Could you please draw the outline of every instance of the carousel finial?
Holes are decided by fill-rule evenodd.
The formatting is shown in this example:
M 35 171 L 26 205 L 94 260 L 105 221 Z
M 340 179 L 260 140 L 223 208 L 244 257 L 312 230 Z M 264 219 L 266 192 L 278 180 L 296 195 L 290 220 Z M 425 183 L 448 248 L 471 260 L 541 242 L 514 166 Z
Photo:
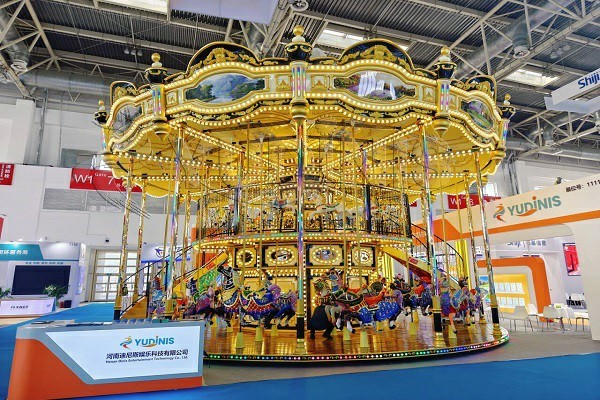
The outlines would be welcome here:
M 450 52 L 450 48 L 446 46 L 443 46 L 440 52 L 440 56 L 438 60 L 441 62 L 449 62 L 451 61 Z
M 511 105 L 510 104 L 511 95 L 507 93 L 506 95 L 505 93 L 503 105 L 507 106 Z
M 304 32 L 304 28 L 302 26 L 298 25 L 293 28 L 294 37 L 292 40 L 292 42 L 296 43 L 301 42 L 306 42 L 305 38 L 302 36 Z
M 106 109 L 105 104 L 103 100 L 99 100 L 98 103 L 99 107 L 99 111 L 106 111 Z
M 160 68 L 162 67 L 162 63 L 160 62 L 160 58 L 161 58 L 159 53 L 153 53 L 151 57 L 152 61 L 153 61 L 152 66 L 152 67 L 156 68 Z

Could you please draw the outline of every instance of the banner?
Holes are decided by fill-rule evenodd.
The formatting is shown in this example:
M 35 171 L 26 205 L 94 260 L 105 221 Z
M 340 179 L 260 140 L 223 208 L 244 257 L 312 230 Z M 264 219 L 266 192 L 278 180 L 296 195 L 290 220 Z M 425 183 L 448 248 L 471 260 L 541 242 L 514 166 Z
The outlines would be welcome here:
M 43 315 L 53 312 L 52 311 L 54 303 L 54 298 L 30 299 L 8 299 L 6 298 L 0 301 L 0 316 L 4 317 L 9 316 Z
M 12 185 L 14 170 L 15 165 L 14 164 L 10 164 L 0 163 L 0 185 Z
M 79 168 L 73 168 L 72 170 L 70 184 L 70 189 L 87 190 L 112 191 L 123 192 L 126 190 L 124 186 L 121 178 L 115 178 L 110 170 L 95 170 Z M 135 186 L 132 190 L 134 192 L 141 192 L 141 188 L 139 186 Z
M 41 264 L 54 265 L 60 265 L 52 261 L 78 261 L 80 247 L 79 243 L 66 243 L 62 242 L 33 244 L 17 242 L 0 243 L 0 261 L 42 261 Z
M 458 205 L 457 202 L 457 197 L 454 195 L 446 195 L 447 205 L 448 203 L 448 208 L 454 210 L 459 209 L 463 209 L 467 207 L 467 195 L 463 194 L 458 194 Z M 469 195 L 469 199 L 472 207 L 480 204 L 479 197 L 478 195 Z M 496 200 L 500 199 L 502 197 L 494 196 L 484 196 L 484 201 L 487 203 Z

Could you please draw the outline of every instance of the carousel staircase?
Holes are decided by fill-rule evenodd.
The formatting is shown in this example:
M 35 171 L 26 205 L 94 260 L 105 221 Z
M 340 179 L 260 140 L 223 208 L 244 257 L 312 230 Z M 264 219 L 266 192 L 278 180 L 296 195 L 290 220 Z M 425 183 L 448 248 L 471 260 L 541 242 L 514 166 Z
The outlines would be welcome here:
M 228 257 L 227 252 L 220 252 L 203 265 L 187 272 L 184 276 L 185 281 L 192 279 L 199 280 L 203 276 L 213 270 L 227 261 Z M 143 319 L 147 317 L 147 307 L 148 303 L 147 292 L 131 305 L 124 310 L 121 315 L 121 319 Z M 182 283 L 181 276 L 174 278 L 174 288 L 178 288 Z M 150 282 L 146 282 L 146 286 L 150 286 Z M 184 288 L 179 288 L 179 290 L 184 290 Z
M 382 250 L 392 258 L 400 263 L 409 269 L 412 273 L 416 275 L 421 279 L 425 279 L 425 281 L 431 281 L 431 270 L 429 264 L 425 261 L 421 259 L 413 257 L 406 251 L 392 247 L 383 247 Z
M 419 258 L 412 257 L 409 253 L 403 250 L 392 247 L 383 247 L 383 251 L 393 259 L 399 262 L 410 270 L 415 275 L 426 282 L 431 282 L 431 270 L 430 266 L 426 261 Z M 451 276 L 449 280 L 452 287 L 456 289 L 459 287 L 456 278 Z M 443 271 L 437 275 L 443 277 L 447 274 Z

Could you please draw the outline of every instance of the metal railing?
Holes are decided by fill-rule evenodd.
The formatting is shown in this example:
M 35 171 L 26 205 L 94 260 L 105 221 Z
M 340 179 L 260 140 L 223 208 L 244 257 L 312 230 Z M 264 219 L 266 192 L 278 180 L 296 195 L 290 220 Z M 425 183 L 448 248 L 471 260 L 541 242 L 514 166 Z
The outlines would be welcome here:
M 314 183 L 307 188 L 304 200 L 304 227 L 306 232 L 331 232 L 336 233 L 345 231 L 403 236 L 404 230 L 396 220 L 400 217 L 403 204 L 401 192 L 396 189 L 372 185 L 358 185 L 320 184 Z M 229 188 L 211 192 L 204 197 L 204 213 L 201 226 L 201 237 L 212 237 L 262 233 L 266 234 L 292 232 L 297 231 L 296 189 L 292 183 L 257 185 L 241 188 Z M 364 212 L 367 205 L 369 213 Z
M 165 267 L 157 268 L 155 273 L 152 273 L 159 264 L 161 264 L 171 256 L 165 254 L 158 260 L 147 264 L 139 268 L 132 274 L 127 277 L 121 284 L 127 286 L 127 294 L 123 295 L 122 304 L 123 304 L 120 315 L 122 316 L 136 304 L 149 298 L 150 298 L 152 288 L 151 285 L 154 279 L 162 273 Z M 196 243 L 194 243 L 177 251 L 175 258 L 179 257 L 186 251 L 191 250 Z M 136 275 L 140 276 L 138 283 L 138 288 L 135 288 L 135 283 Z M 197 268 L 186 272 L 186 276 L 190 276 L 188 274 L 197 270 Z M 134 297 L 137 289 L 137 299 Z M 174 269 L 177 265 L 177 262 L 175 262 Z M 180 279 L 177 276 L 175 280 Z

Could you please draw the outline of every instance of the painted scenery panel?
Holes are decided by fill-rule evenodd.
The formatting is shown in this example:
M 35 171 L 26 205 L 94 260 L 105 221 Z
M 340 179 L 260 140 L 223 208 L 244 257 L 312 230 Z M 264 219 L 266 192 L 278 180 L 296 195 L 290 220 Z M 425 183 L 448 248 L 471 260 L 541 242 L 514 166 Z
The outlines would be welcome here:
M 490 111 L 488 107 L 482 102 L 478 100 L 473 100 L 469 102 L 462 101 L 461 106 L 462 110 L 466 112 L 471 118 L 473 122 L 481 128 L 485 130 L 490 130 L 493 126 L 493 119 Z
M 345 89 L 353 93 L 362 98 L 377 100 L 396 100 L 405 96 L 414 97 L 416 93 L 416 87 L 406 84 L 396 76 L 387 73 L 376 71 L 364 71 L 344 78 L 334 78 L 334 84 L 335 88 Z
M 187 100 L 196 99 L 208 103 L 224 103 L 234 101 L 243 97 L 252 91 L 265 89 L 265 82 L 263 78 L 253 79 L 241 74 L 228 73 L 215 75 L 208 78 L 199 83 L 195 88 L 188 89 L 185 94 Z

